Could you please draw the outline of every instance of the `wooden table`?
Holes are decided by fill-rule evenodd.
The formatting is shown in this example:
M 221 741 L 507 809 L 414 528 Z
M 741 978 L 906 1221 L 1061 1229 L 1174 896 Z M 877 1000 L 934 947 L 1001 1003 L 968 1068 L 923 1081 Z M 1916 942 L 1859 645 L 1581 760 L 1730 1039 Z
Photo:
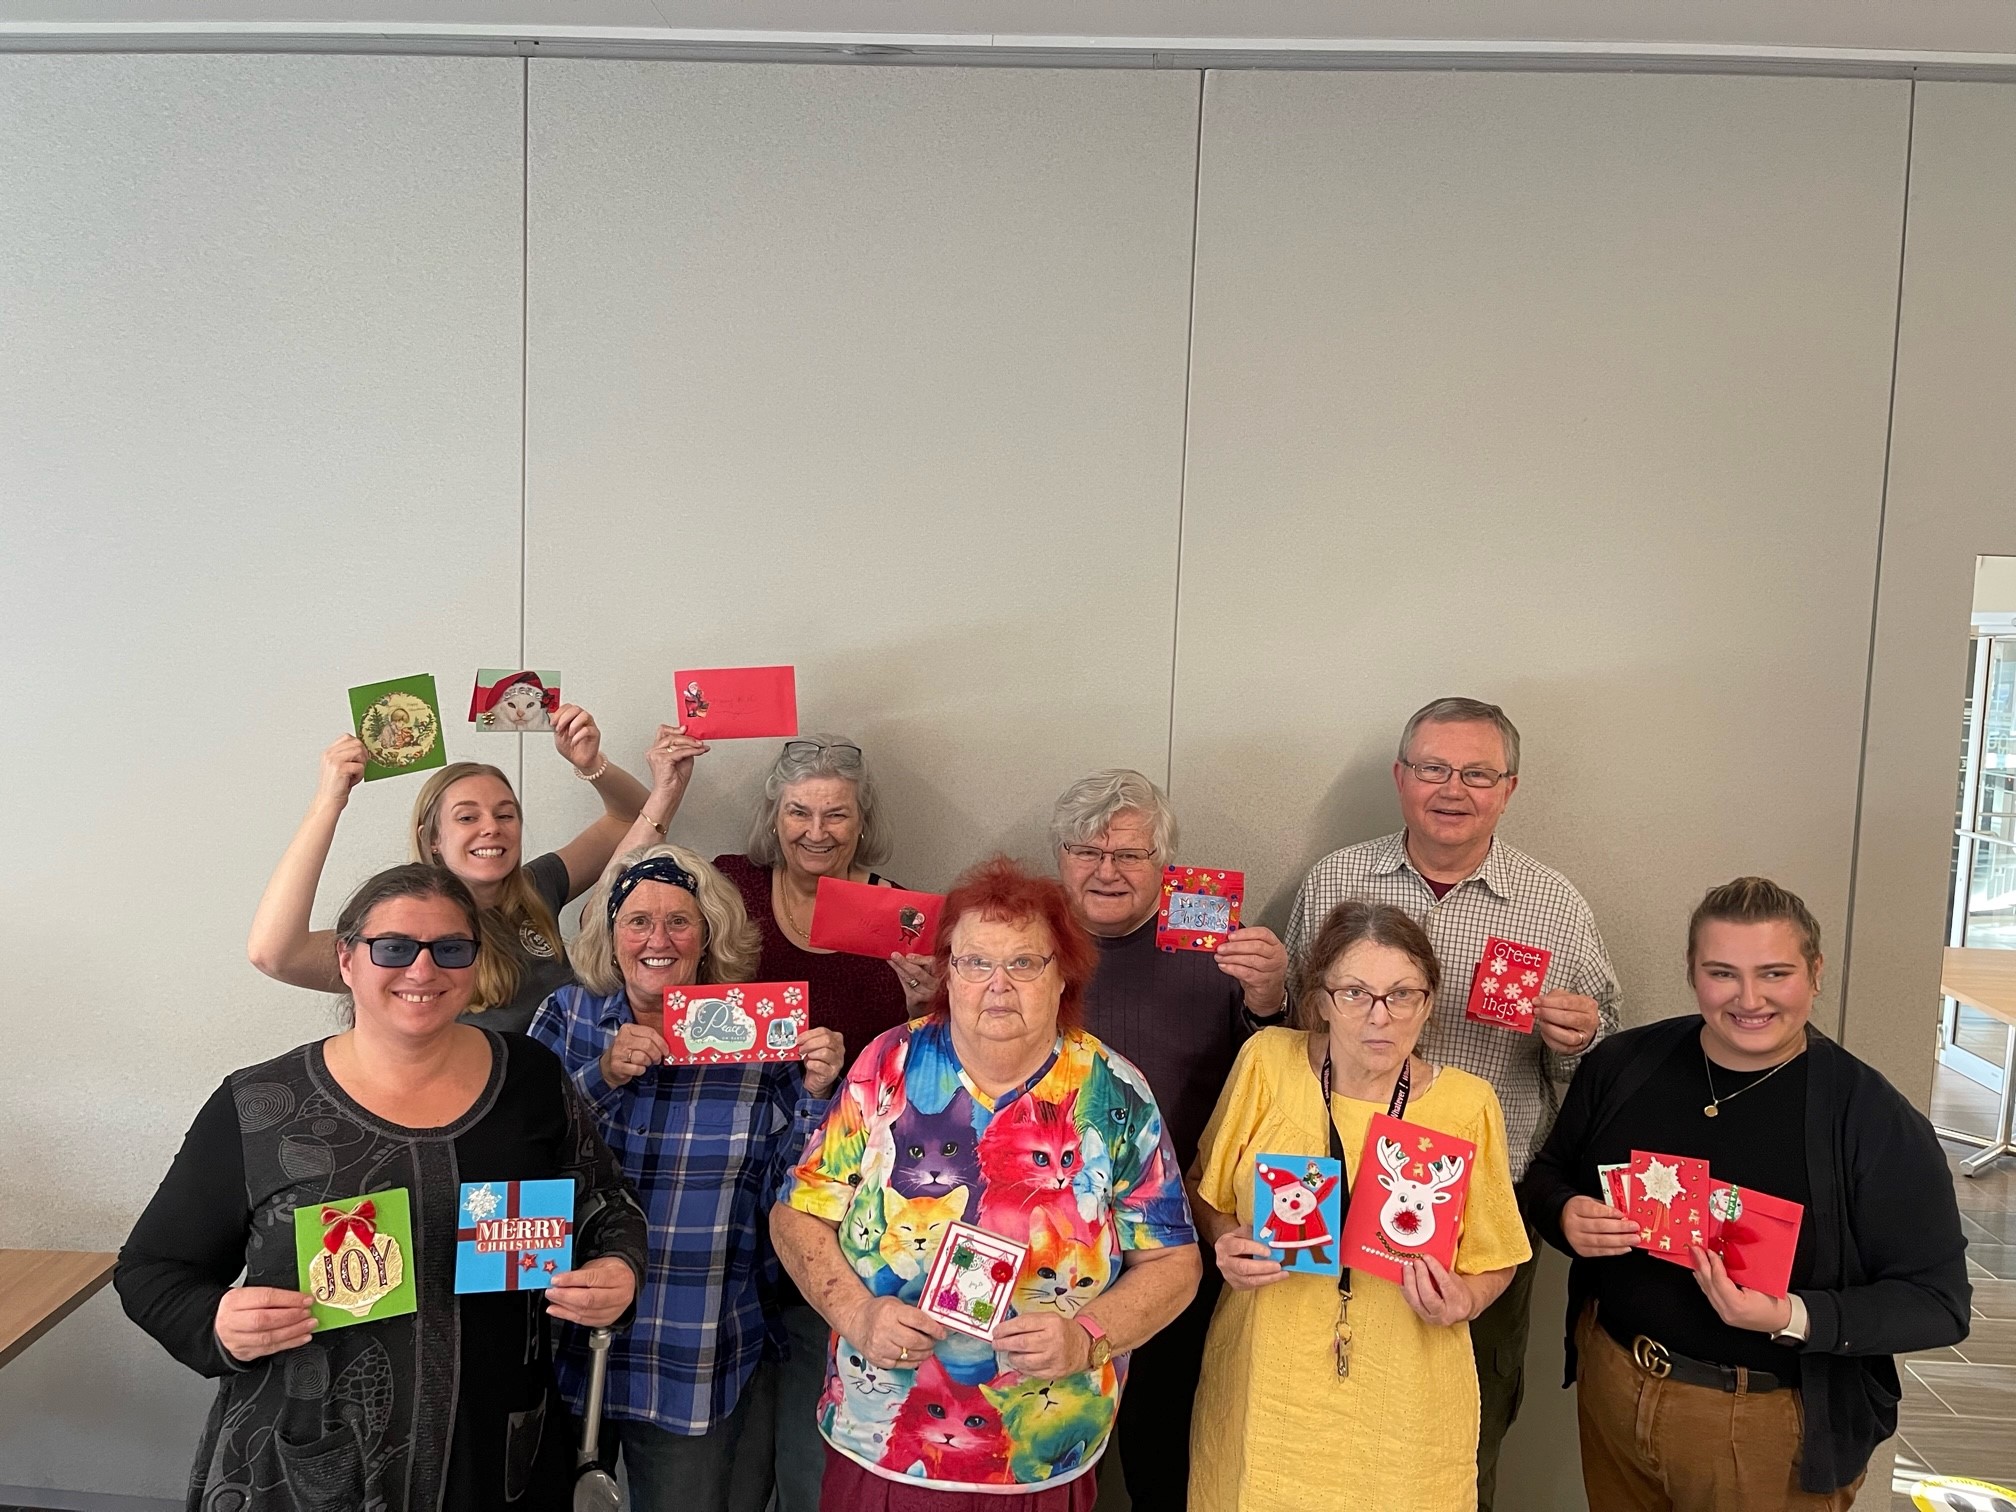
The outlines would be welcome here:
M 115 1253 L 0 1249 L 0 1366 L 6 1365 L 106 1284 L 117 1260 Z
M 1941 1129 L 1943 1136 L 1982 1146 L 1980 1153 L 1961 1163 L 1962 1174 L 1972 1177 L 2005 1154 L 2016 1154 L 2016 1142 L 2012 1142 L 2012 1122 L 2016 1122 L 2016 950 L 1947 947 L 1943 955 L 1941 992 L 2010 1026 L 1995 1131 L 1989 1140 Z

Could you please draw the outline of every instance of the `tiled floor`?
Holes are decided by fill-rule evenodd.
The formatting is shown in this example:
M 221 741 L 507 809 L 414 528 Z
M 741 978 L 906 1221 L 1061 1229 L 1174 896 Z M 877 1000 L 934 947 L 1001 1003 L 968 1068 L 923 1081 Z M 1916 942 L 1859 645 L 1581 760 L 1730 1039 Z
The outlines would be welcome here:
M 1974 1178 L 1959 1176 L 1958 1162 L 1975 1152 L 1953 1143 L 1946 1147 L 1967 1240 L 1974 1314 L 1969 1337 L 1956 1347 L 1906 1358 L 1893 1490 L 1893 1512 L 1911 1512 L 1910 1488 L 1928 1474 L 1968 1477 L 2016 1487 L 2016 1157 L 2007 1157 Z M 1949 1127 L 1988 1132 L 1995 1113 L 1994 1095 L 1942 1067 L 1935 1078 L 1933 1122 Z

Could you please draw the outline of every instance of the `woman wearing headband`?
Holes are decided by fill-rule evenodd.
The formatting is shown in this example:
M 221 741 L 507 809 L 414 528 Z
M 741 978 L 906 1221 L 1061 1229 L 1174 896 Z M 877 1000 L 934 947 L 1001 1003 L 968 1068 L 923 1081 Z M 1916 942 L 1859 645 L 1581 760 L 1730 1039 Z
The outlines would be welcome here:
M 797 1153 L 825 1117 L 844 1051 L 839 1033 L 815 1026 L 802 1036 L 803 1063 L 668 1065 L 664 1018 L 668 989 L 755 980 L 760 941 L 734 888 L 713 868 L 683 848 L 662 844 L 631 851 L 610 866 L 584 903 L 581 930 L 569 949 L 579 984 L 561 988 L 542 1007 L 530 1033 L 559 1054 L 645 1208 L 651 1227 L 651 1261 L 634 1325 L 611 1351 L 604 1417 L 628 1470 L 633 1506 L 643 1511 L 728 1512 L 733 1466 L 746 1461 L 742 1475 L 768 1470 L 767 1426 L 751 1423 L 754 1381 L 765 1358 L 778 1359 L 783 1341 L 774 1295 L 775 1263 L 758 1230 Z M 560 1352 L 561 1383 L 578 1406 L 586 1371 L 586 1334 L 572 1329 Z
M 470 1005 L 487 1027 L 523 1033 L 544 996 L 571 978 L 556 915 L 596 878 L 648 800 L 644 787 L 601 753 L 601 734 L 591 714 L 569 703 L 552 714 L 554 745 L 580 778 L 594 785 L 605 813 L 559 850 L 522 862 L 522 810 L 508 778 L 495 766 L 468 761 L 451 763 L 433 774 L 417 794 L 410 829 L 412 860 L 443 866 L 463 881 L 479 904 L 481 933 L 486 945 Z M 328 992 L 341 992 L 334 933 L 310 927 L 315 895 L 342 813 L 363 774 L 367 755 L 360 739 L 346 733 L 325 750 L 316 797 L 273 874 L 256 910 L 247 953 L 260 972 L 290 985 Z M 679 795 L 649 795 L 666 811 L 653 816 L 661 826 Z

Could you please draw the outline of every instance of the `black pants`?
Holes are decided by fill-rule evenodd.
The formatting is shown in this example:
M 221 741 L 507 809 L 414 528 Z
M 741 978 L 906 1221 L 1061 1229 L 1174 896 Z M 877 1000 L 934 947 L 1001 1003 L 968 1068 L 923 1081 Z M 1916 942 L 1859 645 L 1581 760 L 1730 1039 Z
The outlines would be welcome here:
M 1133 1353 L 1118 1415 L 1118 1449 L 1129 1500 L 1138 1512 L 1181 1512 L 1188 1500 L 1190 1427 L 1208 1328 L 1223 1282 L 1207 1257 L 1199 1293 L 1182 1315 Z

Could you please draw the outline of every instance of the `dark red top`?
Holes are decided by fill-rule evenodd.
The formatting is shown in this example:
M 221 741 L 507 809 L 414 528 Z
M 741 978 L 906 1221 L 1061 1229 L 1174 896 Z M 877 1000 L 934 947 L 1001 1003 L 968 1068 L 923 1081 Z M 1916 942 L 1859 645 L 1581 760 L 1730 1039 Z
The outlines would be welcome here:
M 904 1022 L 908 1016 L 899 978 L 886 960 L 840 953 L 808 952 L 786 937 L 772 907 L 772 872 L 738 853 L 714 857 L 713 865 L 740 890 L 749 917 L 761 932 L 762 950 L 756 979 L 763 981 L 805 981 L 808 986 L 810 1025 L 837 1029 L 844 1038 L 847 1066 L 874 1037 Z M 885 880 L 871 875 L 870 882 Z

